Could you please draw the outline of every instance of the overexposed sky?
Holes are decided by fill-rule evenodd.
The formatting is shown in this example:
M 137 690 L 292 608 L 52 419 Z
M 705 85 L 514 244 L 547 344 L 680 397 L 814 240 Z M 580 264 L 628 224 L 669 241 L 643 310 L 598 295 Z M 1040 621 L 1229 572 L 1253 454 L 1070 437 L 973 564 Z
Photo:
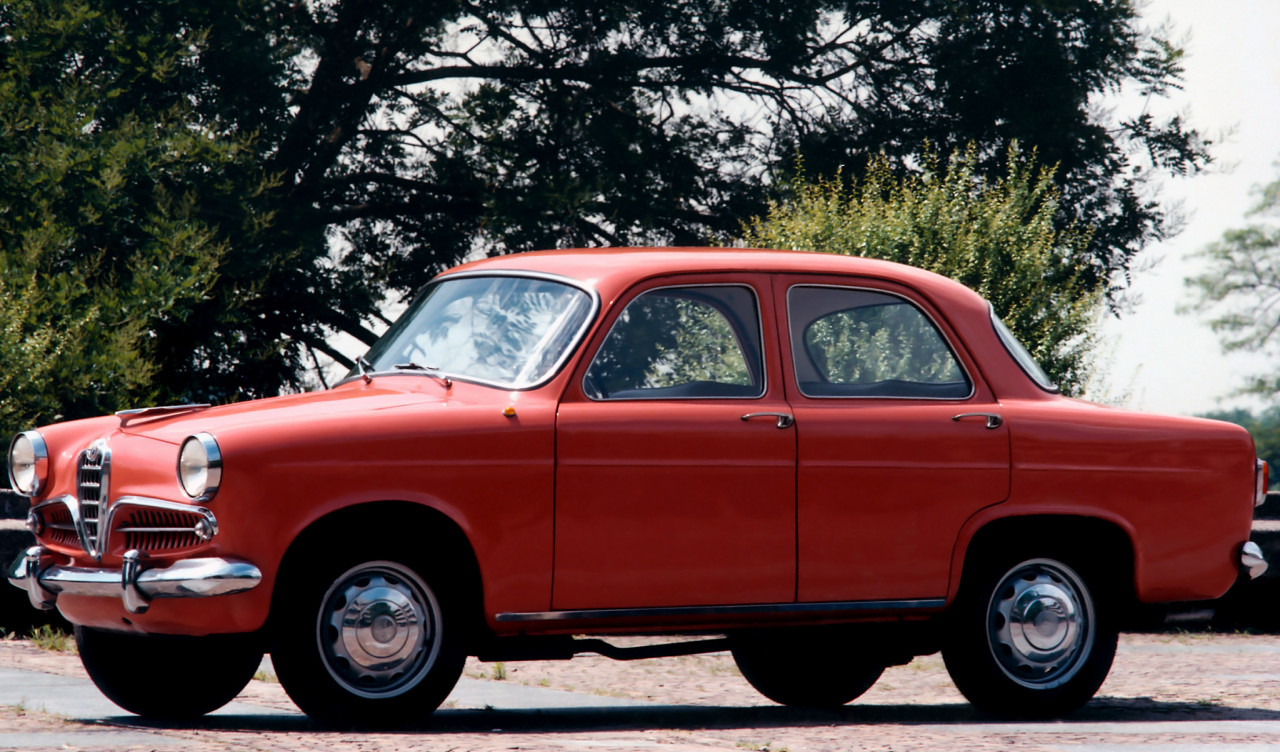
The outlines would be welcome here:
M 1249 223 L 1244 213 L 1257 202 L 1251 188 L 1280 178 L 1280 53 L 1280 0 L 1149 0 L 1142 13 L 1151 25 L 1170 19 L 1187 52 L 1184 90 L 1172 94 L 1173 109 L 1184 112 L 1195 127 L 1218 143 L 1213 152 L 1217 161 L 1210 174 L 1165 182 L 1162 200 L 1182 200 L 1188 221 L 1182 232 L 1170 241 L 1148 248 L 1143 258 L 1159 263 L 1135 276 L 1134 287 L 1142 301 L 1135 311 L 1120 320 L 1106 322 L 1110 353 L 1106 382 L 1112 397 L 1121 404 L 1149 411 L 1191 414 L 1234 406 L 1255 407 L 1259 402 L 1227 397 L 1251 375 L 1276 362 L 1251 354 L 1225 355 L 1201 315 L 1176 313 L 1178 305 L 1193 299 L 1182 281 L 1204 267 L 1189 255 L 1220 238 L 1225 230 Z

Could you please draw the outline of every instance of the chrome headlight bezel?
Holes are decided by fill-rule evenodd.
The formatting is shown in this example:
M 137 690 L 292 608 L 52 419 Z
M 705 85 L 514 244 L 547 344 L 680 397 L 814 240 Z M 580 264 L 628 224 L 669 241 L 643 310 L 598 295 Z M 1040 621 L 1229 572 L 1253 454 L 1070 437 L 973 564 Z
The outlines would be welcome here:
M 49 459 L 47 445 L 41 434 L 33 429 L 17 434 L 11 442 L 7 458 L 9 483 L 14 492 L 27 497 L 36 497 L 44 487 L 48 478 Z M 20 458 L 15 458 L 15 453 L 21 451 L 24 455 Z M 22 469 L 18 469 L 19 461 Z
M 222 456 L 216 439 L 208 433 L 198 433 L 184 439 L 179 452 L 176 470 L 178 482 L 184 493 L 194 500 L 207 501 L 215 495 L 220 485 L 222 473 Z

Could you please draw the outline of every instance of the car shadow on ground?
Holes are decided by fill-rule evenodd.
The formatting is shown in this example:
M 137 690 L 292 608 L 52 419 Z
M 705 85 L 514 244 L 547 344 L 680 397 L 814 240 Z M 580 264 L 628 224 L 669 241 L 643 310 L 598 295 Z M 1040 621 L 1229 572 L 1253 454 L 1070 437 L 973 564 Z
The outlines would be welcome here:
M 795 709 L 778 706 L 671 706 L 558 708 L 523 710 L 442 709 L 414 724 L 385 733 L 452 733 L 507 732 L 532 733 L 647 730 L 657 728 L 678 730 L 799 727 L 836 724 L 853 725 L 899 724 L 925 725 L 1016 724 L 1021 727 L 1039 722 L 992 718 L 962 704 L 916 705 L 853 705 L 829 711 Z M 1050 721 L 1055 732 L 1069 732 L 1072 724 L 1203 721 L 1280 721 L 1280 710 L 1227 706 L 1190 702 L 1165 702 L 1144 698 L 1099 698 L 1066 718 Z M 194 724 L 182 724 L 182 728 L 231 731 L 278 732 L 322 731 L 331 730 L 300 715 L 226 715 L 209 716 Z M 150 728 L 174 728 L 171 724 L 156 723 L 130 716 L 102 719 L 107 724 Z

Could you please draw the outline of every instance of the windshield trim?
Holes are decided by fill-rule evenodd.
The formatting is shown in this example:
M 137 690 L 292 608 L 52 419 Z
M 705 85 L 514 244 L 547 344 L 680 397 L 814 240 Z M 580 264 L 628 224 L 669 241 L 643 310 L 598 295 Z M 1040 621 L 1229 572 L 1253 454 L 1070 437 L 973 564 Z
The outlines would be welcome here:
M 528 391 L 542 387 L 557 376 L 581 345 L 586 334 L 593 326 L 601 308 L 601 298 L 599 292 L 592 286 L 580 280 L 545 272 L 507 269 L 496 269 L 444 273 L 431 280 L 415 295 L 406 312 L 434 287 L 447 281 L 466 278 L 509 277 L 550 281 L 573 287 L 587 294 L 590 300 L 590 309 L 562 355 L 548 371 L 545 377 L 538 382 L 518 387 L 508 383 L 437 370 L 425 371 L 398 369 L 375 371 L 369 373 L 369 377 L 390 376 L 415 376 L 431 378 L 445 376 L 454 381 L 470 383 L 512 391 Z M 331 388 L 362 379 L 359 374 L 344 377 Z

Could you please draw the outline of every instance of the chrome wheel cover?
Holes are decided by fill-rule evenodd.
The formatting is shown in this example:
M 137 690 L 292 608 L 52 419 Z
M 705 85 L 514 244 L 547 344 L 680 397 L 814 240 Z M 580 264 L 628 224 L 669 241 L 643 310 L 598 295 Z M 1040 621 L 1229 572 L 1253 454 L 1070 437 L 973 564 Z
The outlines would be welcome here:
M 1071 680 L 1079 671 L 1091 653 L 1096 631 L 1091 595 L 1084 583 L 1070 567 L 1050 559 L 1034 559 L 1019 564 L 1004 575 L 994 590 L 987 609 L 987 628 L 988 644 L 996 663 L 1007 677 L 1023 687 L 1040 690 L 1054 689 Z
M 373 699 L 395 697 L 408 691 L 418 684 L 433 666 L 439 651 L 441 623 L 440 608 L 430 588 L 410 569 L 394 562 L 376 561 L 359 564 L 338 577 L 325 594 L 318 617 L 316 636 L 321 657 L 328 674 L 346 690 L 358 696 Z

